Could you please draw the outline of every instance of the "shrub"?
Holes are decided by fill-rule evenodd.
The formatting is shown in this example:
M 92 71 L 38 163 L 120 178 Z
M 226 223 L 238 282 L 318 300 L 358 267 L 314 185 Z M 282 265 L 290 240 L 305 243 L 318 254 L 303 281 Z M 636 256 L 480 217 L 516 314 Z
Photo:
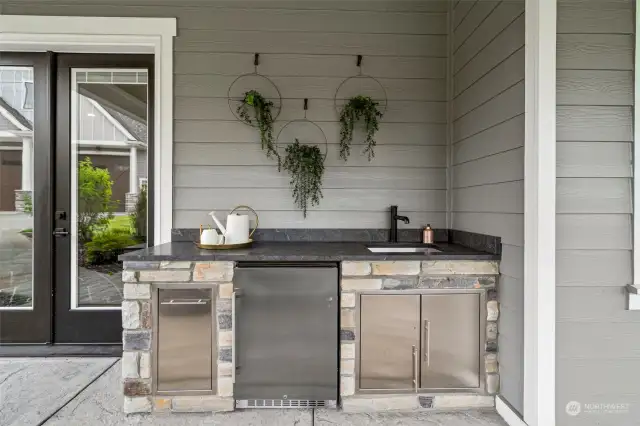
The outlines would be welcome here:
M 113 263 L 117 261 L 117 256 L 123 253 L 125 248 L 136 244 L 136 242 L 128 231 L 124 230 L 112 229 L 94 235 L 93 240 L 85 244 L 85 249 L 86 263 L 91 264 Z
M 29 216 L 33 216 L 33 202 L 31 194 L 27 193 L 23 195 L 23 210 L 25 214 L 26 212 Z
M 134 238 L 139 242 L 146 242 L 147 232 L 147 186 L 143 185 L 138 196 L 134 212 L 130 213 L 131 227 L 133 230 Z
M 116 204 L 111 200 L 113 183 L 110 178 L 108 170 L 95 167 L 87 156 L 84 161 L 80 161 L 78 168 L 78 236 L 80 244 L 85 244 L 91 240 L 96 229 L 106 228 L 110 220 L 112 219 Z

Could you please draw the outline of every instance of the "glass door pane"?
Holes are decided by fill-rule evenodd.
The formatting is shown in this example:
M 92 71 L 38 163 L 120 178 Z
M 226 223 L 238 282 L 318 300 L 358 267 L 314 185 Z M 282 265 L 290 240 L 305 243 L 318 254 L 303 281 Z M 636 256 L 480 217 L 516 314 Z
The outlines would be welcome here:
M 100 68 L 71 68 L 71 75 L 71 225 L 71 307 L 81 309 L 119 309 L 122 301 L 122 263 L 117 259 L 120 254 L 145 247 L 147 242 L 147 145 L 148 77 L 146 69 Z
M 34 241 L 33 224 L 34 204 L 33 200 L 34 166 L 33 157 L 34 147 L 34 69 L 30 66 L 0 66 L 0 309 L 33 309 L 33 247 Z
M 52 255 L 53 251 L 52 220 L 52 175 L 51 154 L 53 137 L 54 111 L 52 107 L 53 91 L 51 80 L 53 53 L 0 52 L 0 343 L 47 343 L 52 341 Z

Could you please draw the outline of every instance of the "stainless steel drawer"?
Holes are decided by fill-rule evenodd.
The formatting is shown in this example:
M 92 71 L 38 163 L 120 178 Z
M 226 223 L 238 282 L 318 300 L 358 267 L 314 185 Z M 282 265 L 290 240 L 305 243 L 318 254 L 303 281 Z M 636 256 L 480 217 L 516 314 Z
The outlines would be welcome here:
M 213 290 L 209 288 L 187 289 L 159 288 L 157 296 L 158 315 L 157 322 L 157 392 L 215 391 L 216 373 L 214 366 L 215 323 L 214 318 L 215 307 Z

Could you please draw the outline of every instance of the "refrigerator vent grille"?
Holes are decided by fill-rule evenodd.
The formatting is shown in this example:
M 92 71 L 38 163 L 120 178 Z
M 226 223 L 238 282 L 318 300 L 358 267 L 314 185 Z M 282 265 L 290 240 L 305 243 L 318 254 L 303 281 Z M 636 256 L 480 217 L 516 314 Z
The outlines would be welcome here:
M 236 400 L 236 408 L 254 408 L 267 409 L 272 408 L 276 409 L 289 408 L 295 409 L 304 408 L 317 408 L 321 407 L 334 408 L 336 407 L 336 401 L 312 400 L 284 400 L 280 399 L 276 400 L 272 399 L 252 399 L 248 400 Z

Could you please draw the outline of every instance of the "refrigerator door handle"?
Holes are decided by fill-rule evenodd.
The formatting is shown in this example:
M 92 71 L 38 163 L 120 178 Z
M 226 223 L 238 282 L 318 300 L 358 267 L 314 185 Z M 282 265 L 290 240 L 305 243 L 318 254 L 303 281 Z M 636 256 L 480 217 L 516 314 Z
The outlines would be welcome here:
M 236 345 L 236 291 L 232 291 L 231 308 L 231 313 L 232 319 L 231 323 L 232 327 L 232 358 L 233 362 L 232 369 L 232 382 L 235 383 L 236 381 L 237 356 Z

